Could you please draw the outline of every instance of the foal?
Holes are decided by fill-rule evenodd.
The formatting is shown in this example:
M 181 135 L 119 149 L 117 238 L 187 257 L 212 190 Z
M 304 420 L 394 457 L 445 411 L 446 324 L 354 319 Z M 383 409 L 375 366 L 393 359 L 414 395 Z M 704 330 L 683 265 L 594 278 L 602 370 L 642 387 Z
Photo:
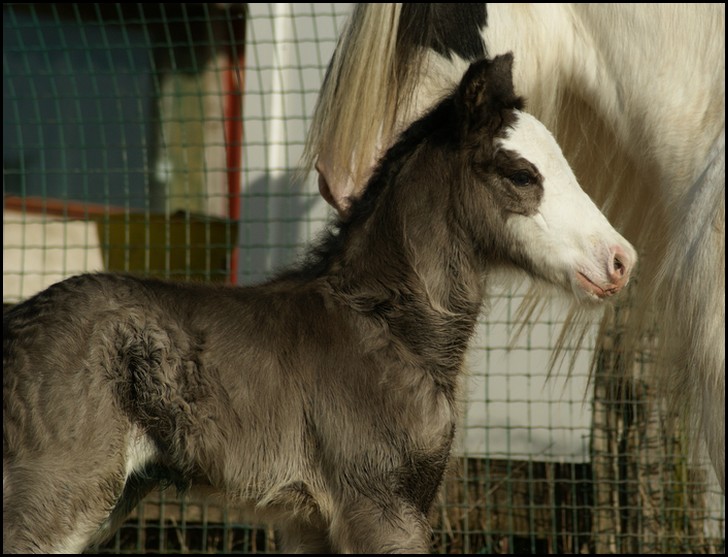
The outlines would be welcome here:
M 59 283 L 5 313 L 3 336 L 3 552 L 78 552 L 108 536 L 141 497 L 162 482 L 211 485 L 237 505 L 249 506 L 257 518 L 278 523 L 284 552 L 429 552 L 431 538 L 428 516 L 448 462 L 457 418 L 458 385 L 466 350 L 482 306 L 487 271 L 502 266 L 517 267 L 586 301 L 600 301 L 624 287 L 637 258 L 632 248 L 610 225 L 579 187 L 552 136 L 535 118 L 521 111 L 523 101 L 513 93 L 510 55 L 473 63 L 455 92 L 407 130 L 385 157 L 362 195 L 300 266 L 256 287 L 228 287 L 175 283 L 110 274 L 81 275 Z

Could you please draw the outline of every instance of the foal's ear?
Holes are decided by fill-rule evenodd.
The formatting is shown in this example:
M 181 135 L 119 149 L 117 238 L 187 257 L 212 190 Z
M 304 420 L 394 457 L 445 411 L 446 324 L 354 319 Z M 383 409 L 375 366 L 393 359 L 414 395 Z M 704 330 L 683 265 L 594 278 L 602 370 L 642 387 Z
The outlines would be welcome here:
M 511 52 L 491 59 L 483 59 L 473 63 L 466 72 L 460 84 L 457 94 L 457 102 L 464 139 L 473 131 L 486 131 L 493 135 L 504 125 L 508 123 L 510 112 L 514 109 L 521 110 L 524 105 L 523 99 L 514 93 L 512 74 L 513 56 Z

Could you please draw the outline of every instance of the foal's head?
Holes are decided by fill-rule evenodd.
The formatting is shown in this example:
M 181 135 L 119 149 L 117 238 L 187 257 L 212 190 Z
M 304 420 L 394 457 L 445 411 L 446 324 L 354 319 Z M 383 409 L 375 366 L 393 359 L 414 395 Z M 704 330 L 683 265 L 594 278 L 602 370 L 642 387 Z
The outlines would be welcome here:
M 409 214 L 402 218 L 412 223 L 416 214 L 423 215 L 417 235 L 435 238 L 445 227 L 452 232 L 448 240 L 456 239 L 462 249 L 469 249 L 483 267 L 497 265 L 521 268 L 536 279 L 567 289 L 583 299 L 596 300 L 610 296 L 626 285 L 636 260 L 635 250 L 610 224 L 581 188 L 552 135 L 537 119 L 522 111 L 523 100 L 514 93 L 512 79 L 512 55 L 504 55 L 491 60 L 482 60 L 471 65 L 456 91 L 429 114 L 409 128 L 386 156 L 367 188 L 377 190 L 394 181 L 396 193 L 388 203 Z M 373 194 L 365 190 L 363 202 Z
M 524 269 L 534 277 L 570 290 L 580 297 L 599 299 L 612 295 L 626 285 L 637 258 L 634 248 L 616 231 L 581 188 L 553 136 L 537 119 L 521 110 L 522 102 L 513 92 L 511 55 L 504 55 L 492 61 L 481 61 L 472 65 L 462 80 L 455 99 L 461 121 L 461 141 L 470 148 L 465 151 L 464 191 L 469 193 L 467 201 L 473 207 L 463 213 L 474 235 L 489 252 L 483 255 L 494 256 Z

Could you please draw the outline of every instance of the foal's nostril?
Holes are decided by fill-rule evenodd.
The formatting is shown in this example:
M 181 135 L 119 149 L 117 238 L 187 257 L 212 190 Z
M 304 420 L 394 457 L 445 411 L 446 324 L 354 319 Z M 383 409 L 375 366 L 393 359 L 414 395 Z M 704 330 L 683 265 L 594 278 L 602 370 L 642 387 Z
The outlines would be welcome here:
M 616 255 L 613 261 L 614 274 L 618 277 L 623 277 L 626 273 L 626 268 L 622 262 Z

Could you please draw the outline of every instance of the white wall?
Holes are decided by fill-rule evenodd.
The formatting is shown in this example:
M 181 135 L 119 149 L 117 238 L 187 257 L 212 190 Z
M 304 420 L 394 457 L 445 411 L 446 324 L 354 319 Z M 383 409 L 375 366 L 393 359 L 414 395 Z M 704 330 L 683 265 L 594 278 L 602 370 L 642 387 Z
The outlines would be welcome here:
M 245 283 L 261 281 L 273 270 L 293 261 L 303 246 L 322 226 L 329 216 L 329 207 L 320 196 L 313 175 L 303 183 L 293 183 L 293 176 L 302 153 L 305 135 L 321 83 L 339 31 L 349 12 L 351 4 L 250 4 L 251 18 L 247 31 L 244 112 L 243 186 L 241 215 L 239 281 Z
M 3 303 L 17 303 L 61 280 L 80 273 L 103 270 L 103 258 L 99 241 L 97 224 L 92 221 L 73 220 L 40 216 L 9 210 L 3 210 Z

